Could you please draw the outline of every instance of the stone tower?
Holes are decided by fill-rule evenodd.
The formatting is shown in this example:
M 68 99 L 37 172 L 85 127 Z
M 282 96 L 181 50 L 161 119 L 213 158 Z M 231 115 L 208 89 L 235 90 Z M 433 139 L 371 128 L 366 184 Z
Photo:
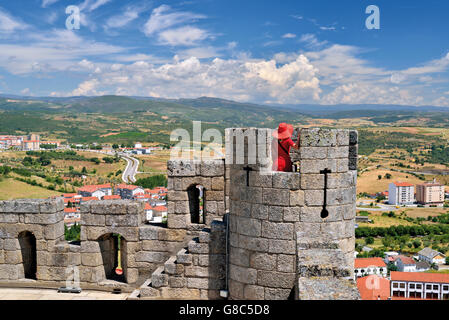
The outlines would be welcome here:
M 230 183 L 232 187 L 230 194 L 229 238 L 230 250 L 229 294 L 232 299 L 285 299 L 289 298 L 310 299 L 330 299 L 357 296 L 357 292 L 348 279 L 352 278 L 354 261 L 354 231 L 356 191 L 357 132 L 347 130 L 301 129 L 300 150 L 291 156 L 300 162 L 300 172 L 271 172 L 271 135 L 268 129 L 227 129 L 226 134 L 227 163 L 230 163 Z M 245 151 L 238 162 L 235 150 Z M 258 150 L 257 157 L 251 157 L 251 148 Z M 325 208 L 328 214 L 322 215 Z

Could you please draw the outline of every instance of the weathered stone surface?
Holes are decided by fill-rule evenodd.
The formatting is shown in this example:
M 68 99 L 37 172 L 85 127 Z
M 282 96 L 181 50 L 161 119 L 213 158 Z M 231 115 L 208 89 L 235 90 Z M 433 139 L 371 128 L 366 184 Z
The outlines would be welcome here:
M 273 188 L 296 190 L 299 189 L 300 183 L 300 175 L 295 172 L 274 172 L 272 176 L 273 184 Z
M 290 194 L 290 190 L 284 189 L 272 189 L 264 188 L 263 191 L 263 203 L 265 204 L 272 205 L 285 206 L 289 206 L 290 200 L 289 198 Z
M 201 170 L 201 176 L 209 177 L 224 176 L 224 161 L 222 160 L 204 160 L 200 162 Z
M 258 273 L 256 269 L 249 268 L 245 268 L 231 264 L 230 267 L 230 278 L 237 281 L 241 283 L 250 284 L 256 284 L 257 282 L 257 275 Z
M 200 167 L 200 163 L 199 161 L 191 160 L 169 160 L 167 163 L 167 168 L 168 176 L 171 177 L 177 177 L 194 176 L 196 175 L 198 170 L 197 167 L 199 168 Z
M 294 287 L 295 273 L 285 273 L 270 271 L 258 271 L 257 284 L 265 287 L 280 288 L 290 289 Z
M 315 278 L 311 279 L 305 278 L 299 278 L 297 283 L 298 299 L 301 300 L 361 300 L 360 295 L 355 283 L 349 280 L 327 277 Z
M 276 255 L 264 253 L 254 253 L 251 255 L 250 262 L 250 266 L 255 269 L 260 270 L 274 270 L 276 267 Z
M 264 287 L 260 286 L 252 285 L 246 285 L 244 288 L 244 299 L 251 300 L 264 300 L 265 296 L 264 291 Z
M 281 223 L 265 221 L 262 224 L 262 236 L 266 238 L 275 239 L 279 239 L 292 240 L 294 235 L 294 225 L 290 223 Z

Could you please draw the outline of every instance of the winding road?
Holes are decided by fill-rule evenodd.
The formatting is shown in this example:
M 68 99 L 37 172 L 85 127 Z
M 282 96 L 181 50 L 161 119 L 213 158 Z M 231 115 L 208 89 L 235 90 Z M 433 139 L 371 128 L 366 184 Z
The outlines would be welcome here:
M 119 153 L 120 158 L 121 157 L 127 161 L 127 165 L 122 175 L 122 180 L 126 183 L 132 183 L 136 182 L 136 180 L 135 176 L 137 172 L 139 165 L 139 160 L 128 155 L 123 153 Z

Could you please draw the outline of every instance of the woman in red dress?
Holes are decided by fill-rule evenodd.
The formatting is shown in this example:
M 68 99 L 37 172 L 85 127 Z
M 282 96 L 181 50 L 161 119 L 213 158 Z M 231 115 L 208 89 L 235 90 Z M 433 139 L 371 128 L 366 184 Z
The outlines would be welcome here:
M 298 136 L 298 140 L 296 144 L 292 141 L 291 137 L 293 132 L 293 126 L 289 124 L 285 123 L 280 123 L 278 129 L 273 132 L 273 144 L 274 148 L 277 144 L 277 158 L 273 160 L 273 171 L 277 171 L 292 172 L 292 164 L 289 153 L 292 146 L 295 149 L 299 149 L 299 133 Z

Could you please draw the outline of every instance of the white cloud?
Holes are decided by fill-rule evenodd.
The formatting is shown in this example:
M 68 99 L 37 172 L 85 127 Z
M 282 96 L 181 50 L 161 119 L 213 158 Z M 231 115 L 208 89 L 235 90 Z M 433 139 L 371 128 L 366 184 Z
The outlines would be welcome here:
M 318 48 L 319 48 L 327 44 L 329 42 L 325 41 L 319 41 L 314 34 L 303 34 L 299 40 L 300 42 L 304 42 L 308 48 L 313 48 L 311 49 Z
M 85 0 L 79 7 L 81 11 L 85 10 L 85 9 L 90 12 L 91 12 L 108 3 L 113 0 Z
M 14 44 L 0 43 L 0 66 L 13 74 L 25 74 L 37 72 L 51 72 L 69 70 L 73 69 L 77 65 L 79 61 L 91 57 L 103 58 L 106 55 L 110 55 L 123 53 L 126 49 L 104 43 L 87 40 L 81 37 L 74 32 L 64 29 L 57 29 L 45 34 L 35 33 L 26 35 L 25 40 L 23 44 Z
M 26 89 L 21 90 L 21 94 L 24 95 L 30 95 L 30 91 L 31 92 L 29 88 L 24 88 Z
M 287 33 L 283 35 L 282 38 L 289 38 L 287 39 L 295 38 L 296 36 L 295 34 L 291 33 Z
M 190 12 L 176 11 L 172 10 L 170 6 L 166 5 L 162 5 L 154 9 L 149 19 L 144 26 L 144 31 L 145 35 L 150 36 L 161 31 L 181 24 L 190 23 L 195 21 L 199 19 L 203 19 L 206 17 L 203 15 L 197 14 Z
M 0 7 L 0 34 L 3 33 L 11 33 L 17 30 L 23 30 L 29 27 L 28 26 L 27 24 L 12 16 Z
M 42 7 L 45 8 L 48 6 L 49 6 L 59 1 L 60 0 L 43 0 L 42 3 Z
M 193 46 L 206 39 L 211 36 L 207 31 L 202 29 L 190 26 L 185 26 L 179 28 L 166 30 L 159 33 L 158 38 L 158 43 L 162 45 L 179 46 Z
M 207 96 L 227 98 L 241 101 L 297 103 L 318 99 L 320 94 L 319 81 L 316 75 L 317 70 L 313 67 L 305 56 L 299 54 L 296 60 L 278 67 L 276 60 L 256 60 L 246 61 L 231 59 L 226 60 L 218 58 L 208 62 L 201 62 L 197 57 L 192 57 L 182 60 L 177 56 L 170 62 L 157 66 L 147 62 L 141 61 L 126 65 L 114 65 L 87 81 L 82 82 L 79 87 L 68 94 L 84 94 L 91 95 L 102 92 L 132 95 L 147 95 L 171 98 Z
M 46 22 L 50 24 L 54 24 L 58 18 L 58 14 L 57 11 L 52 11 L 54 12 L 51 12 L 47 15 L 45 17 Z
M 131 22 L 138 18 L 141 13 L 146 9 L 142 7 L 127 7 L 123 13 L 121 14 L 110 17 L 106 22 L 105 28 L 108 29 L 115 28 L 119 28 L 123 27 L 127 25 Z

